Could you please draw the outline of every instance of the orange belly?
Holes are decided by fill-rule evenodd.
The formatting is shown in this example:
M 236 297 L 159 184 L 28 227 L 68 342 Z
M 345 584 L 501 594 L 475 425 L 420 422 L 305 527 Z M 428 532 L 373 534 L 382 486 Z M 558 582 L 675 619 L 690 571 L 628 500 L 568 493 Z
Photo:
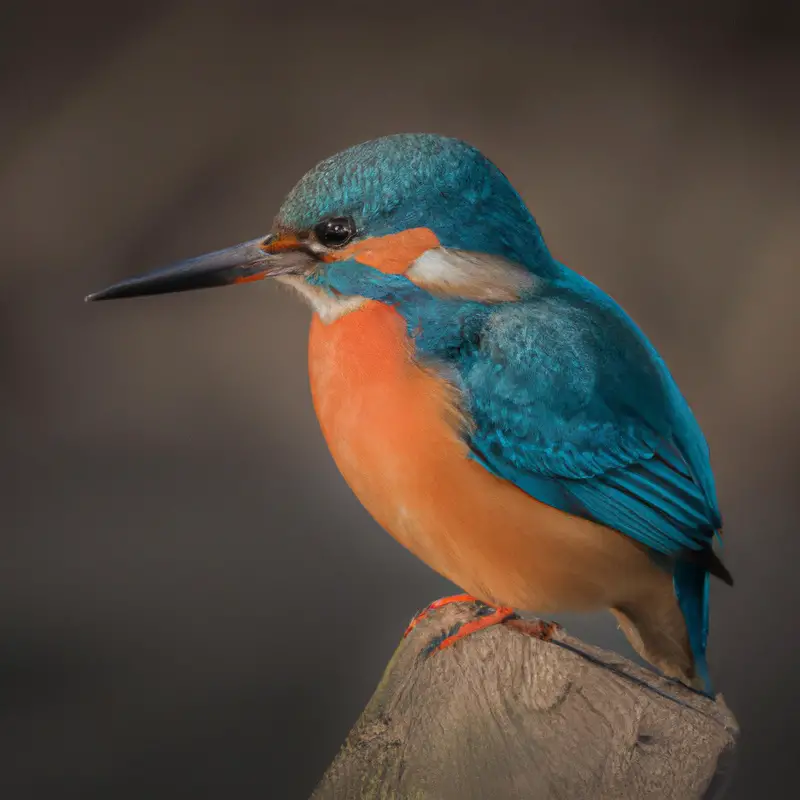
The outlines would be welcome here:
M 545 613 L 610 607 L 639 599 L 664 581 L 664 574 L 653 565 L 643 549 L 628 538 L 602 526 L 566 514 L 531 498 L 509 482 L 496 478 L 468 456 L 468 449 L 457 433 L 458 417 L 452 389 L 439 377 L 415 364 L 404 321 L 395 310 L 378 303 L 371 302 L 327 325 L 315 316 L 310 332 L 309 367 L 314 405 L 326 440 L 340 472 L 368 511 L 391 535 L 438 572 L 483 601 Z

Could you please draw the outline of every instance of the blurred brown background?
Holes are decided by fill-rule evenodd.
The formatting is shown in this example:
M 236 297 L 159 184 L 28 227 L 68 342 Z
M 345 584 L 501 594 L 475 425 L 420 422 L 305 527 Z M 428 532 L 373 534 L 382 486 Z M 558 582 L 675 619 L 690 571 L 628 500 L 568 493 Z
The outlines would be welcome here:
M 368 697 L 412 612 L 452 588 L 380 531 L 350 494 L 327 455 L 311 409 L 305 370 L 307 311 L 289 294 L 266 284 L 87 307 L 82 296 L 131 273 L 264 234 L 285 192 L 317 160 L 351 144 L 393 131 L 426 130 L 460 136 L 479 146 L 508 174 L 534 211 L 555 254 L 618 297 L 662 350 L 704 426 L 711 445 L 727 529 L 726 559 L 737 579 L 735 590 L 714 585 L 711 657 L 716 680 L 745 728 L 732 797 L 788 796 L 798 757 L 798 479 L 800 431 L 797 424 L 800 263 L 800 16 L 795 2 L 730 0 L 718 6 L 685 2 L 368 3 L 164 2 L 3 3 L 0 31 L 0 329 L 2 481 L 0 585 L 0 797 L 27 798 L 307 797 Z M 602 645 L 623 647 L 609 618 L 570 620 L 572 630 Z

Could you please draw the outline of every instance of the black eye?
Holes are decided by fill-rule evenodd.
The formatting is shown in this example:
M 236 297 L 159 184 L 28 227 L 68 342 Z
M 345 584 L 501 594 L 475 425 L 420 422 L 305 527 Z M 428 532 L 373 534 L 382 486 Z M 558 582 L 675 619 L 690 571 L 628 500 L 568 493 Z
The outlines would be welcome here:
M 348 217 L 332 217 L 322 222 L 315 226 L 314 232 L 319 242 L 327 247 L 340 247 L 344 245 L 352 239 L 356 232 L 354 221 Z

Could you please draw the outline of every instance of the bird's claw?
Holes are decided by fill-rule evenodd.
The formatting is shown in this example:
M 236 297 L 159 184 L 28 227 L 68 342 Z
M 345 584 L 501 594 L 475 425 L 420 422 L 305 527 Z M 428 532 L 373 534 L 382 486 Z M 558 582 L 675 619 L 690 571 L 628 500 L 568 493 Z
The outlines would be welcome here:
M 450 629 L 435 637 L 431 641 L 422 651 L 422 655 L 426 656 L 449 647 L 461 639 L 486 628 L 512 620 L 518 620 L 519 617 L 514 610 L 508 607 L 494 607 L 481 603 L 475 618 L 467 622 L 460 622 L 453 625 Z
M 431 612 L 450 604 L 460 602 L 469 602 L 478 603 L 485 605 L 469 594 L 459 594 L 441 598 L 433 602 L 415 616 L 410 622 L 403 635 L 404 640 L 409 635 L 419 622 L 426 618 Z

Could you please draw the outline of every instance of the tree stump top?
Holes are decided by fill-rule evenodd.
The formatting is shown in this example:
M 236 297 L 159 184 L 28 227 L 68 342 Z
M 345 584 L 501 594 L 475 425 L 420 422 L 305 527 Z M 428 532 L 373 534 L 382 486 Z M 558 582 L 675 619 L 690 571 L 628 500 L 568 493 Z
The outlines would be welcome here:
M 447 606 L 421 621 L 395 652 L 374 695 L 314 793 L 313 800 L 372 798 L 414 800 L 473 800 L 529 798 L 687 800 L 691 798 L 719 797 L 731 769 L 738 725 L 719 694 L 715 701 L 614 654 L 583 643 L 558 628 L 548 642 L 530 635 L 530 623 L 515 620 L 469 636 L 446 649 L 426 656 L 423 651 L 433 638 L 474 616 L 470 603 Z

